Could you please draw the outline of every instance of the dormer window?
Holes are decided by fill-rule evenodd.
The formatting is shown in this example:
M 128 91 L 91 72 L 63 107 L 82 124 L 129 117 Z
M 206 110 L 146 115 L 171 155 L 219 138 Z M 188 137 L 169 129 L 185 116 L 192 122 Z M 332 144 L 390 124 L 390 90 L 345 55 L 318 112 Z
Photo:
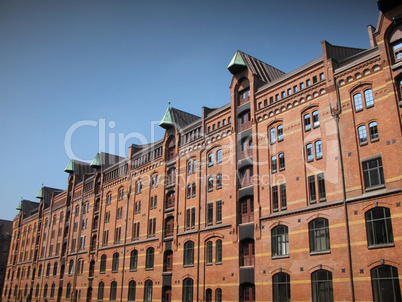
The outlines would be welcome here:
M 390 45 L 391 55 L 393 58 L 394 63 L 398 63 L 402 61 L 402 24 L 399 24 L 393 31 L 390 35 L 390 37 L 389 41 Z

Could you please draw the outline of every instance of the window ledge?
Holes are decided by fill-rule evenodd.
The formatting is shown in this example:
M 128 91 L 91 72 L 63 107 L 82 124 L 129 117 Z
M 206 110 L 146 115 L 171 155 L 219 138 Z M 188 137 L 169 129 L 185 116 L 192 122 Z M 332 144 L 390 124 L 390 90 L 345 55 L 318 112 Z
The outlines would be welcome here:
M 277 170 L 273 170 L 275 171 L 271 171 L 271 174 L 273 174 L 277 173 Z
M 395 245 L 392 241 L 392 243 L 379 244 L 375 245 L 370 245 L 369 244 L 368 249 L 377 249 L 384 248 L 395 247 Z
M 374 107 L 374 104 L 368 106 L 366 106 L 366 110 L 367 109 Z
M 371 143 L 378 142 L 379 140 L 379 138 L 374 138 L 376 139 L 371 139 Z
M 283 255 L 273 256 L 270 258 L 273 260 L 280 259 L 284 259 L 285 257 L 285 259 L 290 257 L 288 253 L 287 255 Z
M 308 162 L 306 163 L 313 162 L 313 159 L 311 159 L 306 161 Z
M 316 160 L 320 160 L 324 157 L 322 156 L 318 156 L 320 157 L 316 157 Z
M 324 197 L 325 198 L 321 198 L 320 197 L 319 202 L 326 202 L 326 198 Z
M 359 112 L 363 111 L 363 108 L 355 110 L 356 113 Z
M 215 265 L 222 265 L 222 262 L 216 262 Z
M 365 192 L 368 192 L 380 189 L 385 188 L 385 184 L 381 184 L 383 185 L 379 185 L 371 187 L 365 189 Z
M 186 264 L 188 265 L 183 265 L 184 268 L 193 267 L 194 267 L 194 264 Z
M 279 141 L 277 142 L 281 142 L 285 139 L 282 138 L 277 140 Z
M 331 250 L 326 250 L 324 251 L 314 251 L 310 252 L 310 256 L 320 255 L 325 254 L 330 254 L 331 252 Z
M 147 268 L 144 270 L 149 271 L 153 271 L 155 269 L 153 268 Z
M 306 129 L 305 127 L 304 131 L 307 132 L 308 132 L 312 129 L 310 128 Z
M 360 146 L 364 146 L 368 144 L 368 142 L 366 141 L 363 142 L 362 143 L 361 141 Z
M 136 269 L 130 269 L 130 272 L 136 272 L 138 270 Z
M 279 171 L 284 171 L 286 169 L 284 168 L 279 168 Z

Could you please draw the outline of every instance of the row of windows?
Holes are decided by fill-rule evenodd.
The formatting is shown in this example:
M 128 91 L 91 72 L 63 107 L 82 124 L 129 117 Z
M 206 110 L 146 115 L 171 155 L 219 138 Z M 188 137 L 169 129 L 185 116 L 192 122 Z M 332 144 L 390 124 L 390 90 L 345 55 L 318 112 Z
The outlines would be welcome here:
M 216 188 L 217 190 L 222 188 L 222 174 L 217 174 L 216 177 Z M 214 176 L 213 178 L 212 176 L 208 178 L 208 192 L 209 192 L 213 191 L 214 187 Z
M 369 133 L 371 142 L 374 142 L 379 140 L 379 136 L 378 132 L 377 123 L 378 122 L 374 121 L 368 124 Z M 364 145 L 368 143 L 367 131 L 366 130 L 366 125 L 363 125 L 358 127 L 358 131 L 359 141 L 360 145 Z
M 209 126 L 207 128 L 207 133 L 210 133 L 211 131 L 215 131 L 215 130 L 220 128 L 226 125 L 231 123 L 231 117 L 228 117 L 228 121 L 226 121 L 226 119 L 223 119 L 221 124 L 220 120 L 219 122 L 218 120 L 217 124 L 213 124 L 211 129 L 211 126 Z
M 222 149 L 220 149 L 216 151 L 216 163 L 218 164 L 222 162 Z M 208 165 L 209 167 L 214 165 L 214 153 L 212 152 L 208 154 Z

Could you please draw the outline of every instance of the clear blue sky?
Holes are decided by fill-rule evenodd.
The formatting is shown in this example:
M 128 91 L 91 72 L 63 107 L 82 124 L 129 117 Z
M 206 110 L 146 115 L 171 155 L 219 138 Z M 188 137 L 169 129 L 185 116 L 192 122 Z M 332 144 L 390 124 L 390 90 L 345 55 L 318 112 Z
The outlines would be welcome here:
M 241 50 L 285 72 L 289 72 L 321 55 L 321 41 L 326 40 L 332 44 L 361 48 L 369 48 L 366 25 L 376 26 L 379 14 L 375 0 L 287 1 L 250 1 L 132 0 L 1 0 L 0 6 L 0 154 L 2 161 L 0 209 L 0 219 L 13 219 L 17 212 L 15 208 L 21 198 L 38 201 L 35 197 L 42 185 L 65 189 L 68 175 L 63 171 L 69 161 L 69 151 L 65 146 L 65 137 L 71 134 L 71 151 L 80 159 L 91 160 L 99 150 L 127 155 L 127 148 L 132 143 L 151 139 L 151 122 L 161 120 L 169 101 L 177 108 L 201 116 L 201 106 L 218 107 L 230 102 L 229 88 L 231 76 L 226 67 L 237 49 Z M 133 137 L 122 147 L 117 145 L 119 132 L 126 137 Z M 99 143 L 99 132 L 103 122 L 105 126 L 104 134 L 106 146 Z M 156 139 L 162 138 L 162 129 L 156 129 Z

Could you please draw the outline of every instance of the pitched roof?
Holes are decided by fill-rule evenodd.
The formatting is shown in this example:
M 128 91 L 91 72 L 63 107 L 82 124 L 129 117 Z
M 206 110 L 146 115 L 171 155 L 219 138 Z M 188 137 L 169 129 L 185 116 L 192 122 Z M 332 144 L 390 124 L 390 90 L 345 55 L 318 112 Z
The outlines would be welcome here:
M 200 117 L 180 110 L 175 108 L 171 108 L 170 106 L 170 102 L 167 104 L 169 104 L 166 112 L 164 116 L 159 125 L 160 126 L 165 129 L 172 127 L 180 128 L 181 129 L 195 121 L 200 119 Z
M 250 70 L 250 72 L 258 77 L 262 81 L 268 83 L 284 75 L 284 72 L 253 57 L 241 51 L 237 50 L 234 56 L 227 67 L 232 74 L 236 73 L 242 69 L 246 67 Z

